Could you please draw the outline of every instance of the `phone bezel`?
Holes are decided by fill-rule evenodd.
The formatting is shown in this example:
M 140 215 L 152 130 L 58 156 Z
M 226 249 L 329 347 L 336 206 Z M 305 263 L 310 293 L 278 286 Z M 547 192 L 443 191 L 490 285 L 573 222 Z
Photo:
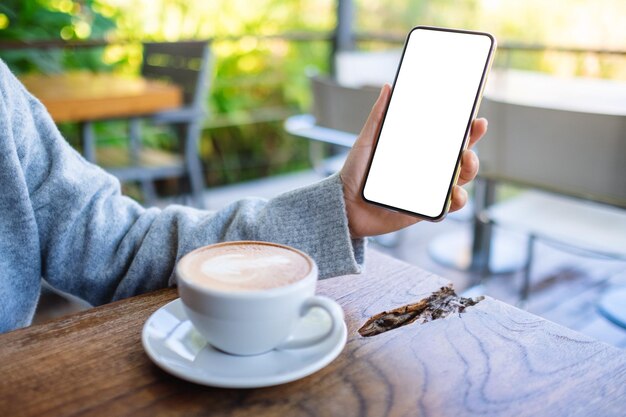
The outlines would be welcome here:
M 411 29 L 407 35 L 400 60 L 393 83 L 391 87 L 389 102 L 393 99 L 393 95 L 398 76 L 400 71 L 411 35 L 418 30 L 428 30 L 459 33 L 474 35 L 487 36 L 490 40 L 490 48 L 488 54 L 471 110 L 463 139 L 458 154 L 454 170 L 451 177 L 445 201 L 440 214 L 436 216 L 429 216 L 397 207 L 392 206 L 379 202 L 367 199 L 365 196 L 365 188 L 370 173 L 371 167 L 383 126 L 385 122 L 389 106 L 386 107 L 373 149 L 372 150 L 361 190 L 361 198 L 368 203 L 394 211 L 406 214 L 426 220 L 435 222 L 443 220 L 448 212 L 451 202 L 451 195 L 453 188 L 457 181 L 460 170 L 460 165 L 463 151 L 467 149 L 472 122 L 476 117 L 489 71 L 492 64 L 495 53 L 497 42 L 495 38 L 492 34 L 486 32 L 428 26 L 421 25 Z

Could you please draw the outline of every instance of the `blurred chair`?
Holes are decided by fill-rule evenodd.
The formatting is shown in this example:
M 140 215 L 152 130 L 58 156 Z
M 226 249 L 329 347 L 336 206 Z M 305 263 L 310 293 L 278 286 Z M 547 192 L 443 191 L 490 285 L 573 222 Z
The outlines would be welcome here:
M 370 86 L 348 86 L 340 83 L 328 77 L 314 76 L 310 78 L 313 97 L 313 103 L 312 112 L 316 120 L 316 125 L 340 131 L 358 134 L 365 123 L 373 105 L 380 94 L 380 87 Z
M 201 164 L 198 153 L 198 147 L 203 121 L 206 116 L 205 104 L 209 87 L 208 76 L 210 68 L 210 56 L 209 41 L 195 41 L 152 43 L 143 43 L 143 61 L 141 71 L 142 77 L 163 80 L 179 85 L 183 91 L 183 107 L 165 111 L 139 118 L 134 118 L 129 121 L 129 145 L 126 155 L 121 155 L 118 149 L 108 148 L 98 149 L 98 162 L 123 182 L 130 181 L 140 181 L 146 205 L 152 205 L 156 199 L 154 180 L 169 178 L 179 178 L 182 187 L 184 181 L 188 181 L 192 204 L 200 208 L 205 206 L 202 195 L 204 184 Z M 177 155 L 143 145 L 140 124 L 144 121 L 158 125 L 168 125 L 175 135 L 179 146 Z
M 312 114 L 298 115 L 288 118 L 285 123 L 285 130 L 294 136 L 310 140 L 309 154 L 312 165 L 321 175 L 326 176 L 338 171 L 342 166 L 348 151 L 352 146 L 365 122 L 374 103 L 380 91 L 374 87 L 352 87 L 344 86 L 329 78 L 315 75 L 309 78 L 313 95 Z M 324 149 L 330 145 L 330 153 Z M 328 153 L 334 156 L 328 158 Z
M 508 102 L 497 96 L 484 97 L 480 114 L 490 119 L 490 129 L 478 146 L 481 162 L 481 178 L 489 184 L 488 201 L 482 202 L 483 210 L 477 220 L 484 219 L 482 227 L 488 230 L 481 235 L 484 244 L 479 252 L 484 267 L 489 259 L 490 226 L 494 225 L 524 233 L 528 237 L 527 246 L 528 251 L 520 297 L 523 304 L 529 296 L 534 247 L 537 239 L 555 243 L 560 246 L 574 249 L 579 253 L 589 253 L 620 260 L 626 260 L 626 168 L 622 160 L 626 152 L 626 106 L 605 109 L 607 102 L 599 99 L 598 104 L 603 107 L 594 108 L 594 100 L 582 101 L 590 110 L 582 111 L 567 109 L 577 103 L 556 95 L 551 97 L 545 89 L 537 97 L 551 102 L 535 106 Z M 500 203 L 493 204 L 496 183 L 503 181 L 551 192 L 528 191 Z
M 370 111 L 380 92 L 380 87 L 385 83 L 393 82 L 402 51 L 398 49 L 377 51 L 339 51 L 335 57 L 335 78 L 316 75 L 309 77 L 313 98 L 312 115 L 300 115 L 289 118 L 285 125 L 287 131 L 296 136 L 311 140 L 310 150 L 310 159 L 314 168 L 324 176 L 328 175 L 340 169 L 347 154 L 368 117 Z M 328 158 L 326 153 L 330 153 L 334 157 Z M 330 152 L 325 152 L 325 148 L 330 148 Z

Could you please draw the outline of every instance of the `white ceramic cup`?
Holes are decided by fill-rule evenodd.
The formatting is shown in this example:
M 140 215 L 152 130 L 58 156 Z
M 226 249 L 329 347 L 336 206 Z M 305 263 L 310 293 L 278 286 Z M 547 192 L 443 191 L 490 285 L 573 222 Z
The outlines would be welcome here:
M 230 354 L 241 355 L 254 355 L 264 353 L 274 349 L 287 349 L 307 347 L 317 344 L 339 331 L 343 325 L 343 312 L 340 306 L 330 298 L 314 295 L 318 276 L 318 269 L 313 259 L 301 251 L 282 245 L 263 242 L 241 241 L 215 244 L 196 249 L 185 256 L 190 256 L 199 251 L 205 251 L 225 245 L 265 244 L 290 250 L 305 258 L 310 266 L 309 272 L 304 278 L 287 285 L 267 289 L 239 291 L 227 291 L 208 288 L 185 279 L 180 267 L 183 257 L 176 267 L 178 282 L 178 290 L 185 312 L 197 330 L 212 346 Z M 312 307 L 320 307 L 329 315 L 331 324 L 329 330 L 323 334 L 304 338 L 291 337 L 301 317 L 305 316 Z

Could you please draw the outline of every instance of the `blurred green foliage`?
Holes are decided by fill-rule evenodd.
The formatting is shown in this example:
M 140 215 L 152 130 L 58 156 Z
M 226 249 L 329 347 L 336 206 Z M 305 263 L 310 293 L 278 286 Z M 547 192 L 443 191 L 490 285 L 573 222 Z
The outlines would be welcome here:
M 114 42 L 105 48 L 25 49 L 2 51 L 1 57 L 17 73 L 35 71 L 47 73 L 68 70 L 115 71 L 137 74 L 141 61 L 140 41 L 221 38 L 248 33 L 254 35 L 270 35 L 292 30 L 329 30 L 332 23 L 330 2 L 313 5 L 317 18 L 306 18 L 311 5 L 304 1 L 285 2 L 278 0 L 260 1 L 252 11 L 247 1 L 153 1 L 131 0 L 126 1 L 82 0 L 8 0 L 0 4 L 0 40 L 55 40 L 107 39 Z M 309 104 L 308 82 L 304 72 L 309 66 L 323 72 L 327 69 L 330 46 L 325 42 L 295 42 L 274 38 L 261 39 L 251 36 L 230 40 L 224 39 L 213 44 L 212 51 L 214 56 L 209 103 L 210 115 L 203 133 L 200 149 L 209 185 L 219 185 L 308 167 L 308 144 L 285 133 L 281 123 L 287 115 L 303 111 Z M 95 125 L 99 144 L 105 146 L 126 146 L 126 124 L 122 122 L 108 122 Z M 148 145 L 174 149 L 178 145 L 165 130 L 144 125 L 145 138 Z M 79 148 L 76 125 L 64 124 L 60 127 L 69 142 Z M 1 16 L 5 16 L 8 22 L 3 29 Z M 123 39 L 125 43 L 115 43 L 115 39 Z
M 116 26 L 115 20 L 98 13 L 96 0 L 84 0 L 80 2 L 74 2 L 70 0 L 3 0 L 0 4 L 0 40 L 17 40 L 21 41 L 58 39 L 69 40 L 81 40 L 91 38 L 101 39 Z M 2 58 L 15 72 L 25 72 L 36 71 L 49 73 L 62 71 L 67 68 L 81 68 L 102 71 L 110 67 L 102 61 L 102 48 L 78 50 L 48 49 L 23 49 L 3 51 Z
M 306 41 L 273 36 L 288 33 L 330 34 L 335 24 L 335 0 L 113 0 L 3 0 L 0 4 L 0 40 L 62 40 L 106 39 L 112 44 L 101 48 L 3 50 L 0 56 L 17 72 L 35 71 L 50 72 L 79 69 L 138 73 L 141 61 L 141 42 L 152 40 L 214 39 L 212 46 L 214 61 L 209 102 L 210 116 L 206 122 L 201 145 L 201 152 L 209 185 L 223 184 L 308 167 L 307 142 L 287 136 L 281 125 L 287 115 L 306 111 L 311 103 L 307 72 L 328 72 L 331 43 L 319 38 Z M 573 38 L 581 45 L 623 47 L 622 28 L 612 24 L 613 31 L 604 31 L 598 22 L 619 22 L 620 11 L 626 11 L 622 0 L 598 0 L 592 4 L 581 0 L 551 2 L 540 0 L 355 0 L 355 31 L 404 35 L 410 27 L 420 24 L 447 26 L 492 31 L 503 44 L 508 40 L 526 43 L 546 43 L 554 45 L 577 46 L 568 39 Z M 499 52 L 498 63 L 516 68 L 608 77 L 624 77 L 624 62 L 614 57 L 551 53 L 517 52 L 506 54 Z M 97 132 L 102 142 L 114 146 L 124 143 L 126 135 L 124 122 L 98 124 Z M 146 126 L 146 139 L 153 146 L 172 148 L 176 145 L 165 132 Z M 402 46 L 381 42 L 359 42 L 358 49 L 377 49 Z M 62 129 L 69 141 L 76 144 L 76 127 L 65 124 Z

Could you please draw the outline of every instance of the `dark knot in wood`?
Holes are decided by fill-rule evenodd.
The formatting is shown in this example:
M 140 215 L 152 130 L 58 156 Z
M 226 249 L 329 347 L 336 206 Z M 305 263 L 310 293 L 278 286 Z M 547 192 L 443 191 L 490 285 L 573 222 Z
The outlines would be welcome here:
M 396 309 L 382 312 L 371 317 L 359 330 L 360 335 L 366 337 L 374 336 L 396 328 L 404 326 L 414 322 L 423 323 L 447 317 L 452 314 L 461 314 L 466 308 L 474 305 L 484 299 L 482 296 L 474 298 L 466 298 L 458 296 L 454 291 L 450 285 L 446 287 L 442 287 L 428 297 L 421 300 L 416 303 L 406 305 Z

